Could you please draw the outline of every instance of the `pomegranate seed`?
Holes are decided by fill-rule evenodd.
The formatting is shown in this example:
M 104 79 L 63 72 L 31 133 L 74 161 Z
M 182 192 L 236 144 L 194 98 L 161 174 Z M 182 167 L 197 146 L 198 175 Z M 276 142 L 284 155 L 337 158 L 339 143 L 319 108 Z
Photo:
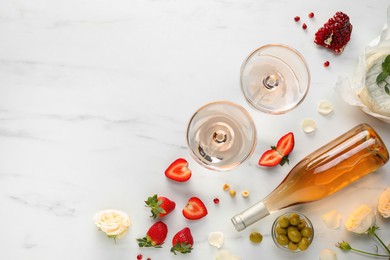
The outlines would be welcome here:
M 330 63 L 329 61 L 325 61 L 323 65 L 325 66 L 323 67 L 327 67 L 331 64 Z
M 294 19 L 295 22 L 297 22 L 301 19 L 300 18 L 299 16 L 295 16 Z
M 218 198 L 214 198 L 213 200 L 214 204 L 219 204 L 219 202 L 220 202 Z
M 305 30 L 307 29 L 307 27 L 306 23 L 303 23 L 302 25 L 302 29 Z
M 313 18 L 314 17 L 314 13 L 312 12 L 311 11 L 308 15 L 309 18 Z
M 147 260 L 151 260 L 151 258 L 147 258 Z
M 143 257 L 143 255 L 142 254 L 138 254 L 137 256 L 137 260 L 141 260 Z

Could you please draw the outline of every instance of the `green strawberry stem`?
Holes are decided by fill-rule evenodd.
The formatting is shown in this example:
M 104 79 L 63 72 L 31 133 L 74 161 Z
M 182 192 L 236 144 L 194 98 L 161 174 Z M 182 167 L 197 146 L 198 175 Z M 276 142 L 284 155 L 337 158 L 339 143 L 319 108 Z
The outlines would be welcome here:
M 185 242 L 181 243 L 178 243 L 174 245 L 171 249 L 171 252 L 175 254 L 176 256 L 176 251 L 181 253 L 184 254 L 191 253 L 192 247 L 192 245 Z
M 136 239 L 138 243 L 138 246 L 141 247 L 147 247 L 162 248 L 162 243 L 158 245 L 157 245 L 148 237 L 142 237 L 144 238 L 140 238 Z

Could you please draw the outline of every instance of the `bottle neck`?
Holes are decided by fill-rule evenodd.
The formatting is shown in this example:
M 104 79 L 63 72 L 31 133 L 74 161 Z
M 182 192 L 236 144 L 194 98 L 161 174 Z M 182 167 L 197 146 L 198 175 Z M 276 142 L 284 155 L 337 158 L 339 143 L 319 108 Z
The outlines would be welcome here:
M 269 215 L 270 213 L 262 201 L 260 201 L 252 206 L 246 210 L 234 216 L 231 220 L 237 231 L 241 231 L 243 230 L 250 225 Z

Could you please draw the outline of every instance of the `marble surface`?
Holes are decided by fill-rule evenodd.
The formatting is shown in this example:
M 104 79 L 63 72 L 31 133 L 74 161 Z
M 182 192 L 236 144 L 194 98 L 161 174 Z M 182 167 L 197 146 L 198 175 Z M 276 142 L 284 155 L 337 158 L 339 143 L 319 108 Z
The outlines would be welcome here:
M 386 9 L 390 4 L 388 0 L 309 1 L 195 0 L 182 1 L 172 0 L 76 0 L 2 0 L 0 6 L 0 258 L 20 260 L 69 259 L 78 260 L 135 259 L 138 254 L 155 259 L 214 259 L 218 250 L 207 243 L 207 235 L 213 231 L 224 231 L 225 237 L 224 248 L 244 259 L 317 259 L 321 249 L 329 248 L 336 252 L 338 259 L 367 259 L 356 254 L 342 252 L 334 246 L 336 242 L 345 240 L 357 247 L 373 250 L 375 242 L 369 238 L 351 234 L 342 227 L 334 230 L 327 229 L 319 217 L 332 209 L 339 210 L 344 220 L 356 207 L 364 203 L 374 206 L 381 191 L 390 184 L 390 164 L 324 200 L 295 208 L 309 217 L 315 226 L 315 239 L 309 250 L 301 254 L 289 255 L 276 248 L 270 236 L 271 224 L 277 215 L 271 215 L 242 232 L 236 232 L 229 218 L 267 195 L 297 162 L 312 151 L 360 123 L 370 123 L 390 147 L 390 126 L 344 103 L 334 90 L 338 77 L 351 75 L 365 46 L 380 33 L 386 19 Z M 299 107 L 287 114 L 279 116 L 266 115 L 248 106 L 239 87 L 239 70 L 244 59 L 253 49 L 268 43 L 284 43 L 299 50 L 308 62 L 311 73 L 311 87 L 307 98 Z M 186 126 L 190 117 L 198 107 L 215 100 L 229 100 L 245 107 L 256 121 L 259 141 L 254 155 L 237 169 L 223 174 L 202 168 L 190 157 L 185 140 Z M 168 237 L 163 249 L 139 249 L 135 240 L 144 234 L 153 221 L 149 219 L 149 212 L 144 206 L 144 200 L 155 193 L 169 197 L 177 203 L 176 210 L 164 219 L 169 228 Z M 348 14 L 354 27 L 351 40 L 343 54 L 337 56 L 313 44 L 313 33 L 337 11 L 343 11 Z M 93 221 L 96 212 L 110 208 L 118 209 L 130 214 L 133 224 L 127 235 L 116 243 L 99 232 Z M 288 165 L 270 170 L 257 167 L 257 160 L 262 152 L 287 131 L 295 132 L 296 145 Z M 173 234 L 185 226 L 190 227 L 196 240 L 192 254 L 175 256 L 168 251 Z M 178 157 L 187 158 L 193 173 L 191 180 L 183 185 L 171 182 L 164 177 L 165 168 Z M 199 196 L 205 203 L 210 213 L 204 219 L 189 222 L 181 214 L 181 210 L 190 196 Z M 321 116 L 316 110 L 317 103 L 324 98 L 331 101 L 336 109 L 330 116 Z M 309 136 L 301 130 L 300 123 L 305 118 L 312 118 L 318 123 L 318 130 Z M 378 216 L 379 233 L 385 242 L 390 243 L 390 222 Z M 251 192 L 247 200 L 238 195 L 233 199 L 221 189 L 225 182 L 240 192 L 245 189 Z M 259 230 L 264 236 L 262 244 L 254 245 L 247 240 L 251 230 Z M 309 27 L 305 32 L 292 20 L 298 14 Z M 310 10 L 315 13 L 315 19 L 306 18 Z M 212 203 L 215 196 L 221 200 L 219 206 Z M 331 64 L 328 69 L 322 65 L 327 59 Z

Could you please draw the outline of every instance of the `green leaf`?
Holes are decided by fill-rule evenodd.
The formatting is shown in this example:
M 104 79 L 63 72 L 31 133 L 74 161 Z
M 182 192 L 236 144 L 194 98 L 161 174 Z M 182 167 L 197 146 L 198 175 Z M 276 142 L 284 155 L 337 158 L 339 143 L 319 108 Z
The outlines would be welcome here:
M 378 84 L 385 80 L 389 75 L 389 72 L 385 71 L 382 72 L 378 75 L 376 79 L 376 83 Z
M 390 94 L 390 88 L 388 87 L 389 85 L 388 83 L 385 87 L 385 91 L 389 96 Z
M 384 61 L 384 63 L 389 64 L 390 64 L 390 54 L 388 55 L 387 56 Z
M 382 64 L 382 70 L 383 72 L 387 71 L 386 72 L 390 73 L 390 55 L 388 55 L 385 59 L 383 63 Z

